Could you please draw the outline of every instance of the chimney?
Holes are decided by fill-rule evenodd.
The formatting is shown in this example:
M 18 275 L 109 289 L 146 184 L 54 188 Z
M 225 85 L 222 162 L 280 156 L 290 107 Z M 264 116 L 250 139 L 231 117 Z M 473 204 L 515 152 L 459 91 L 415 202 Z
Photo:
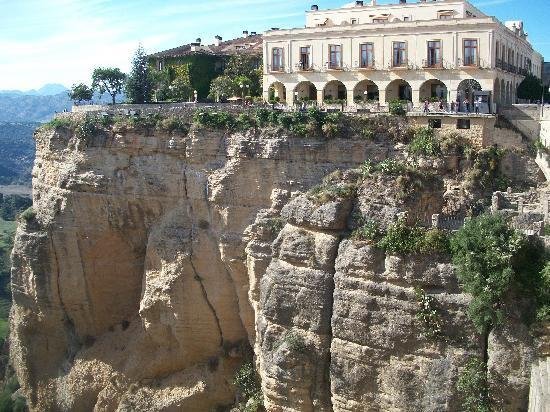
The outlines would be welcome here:
M 273 31 L 277 31 L 280 29 L 277 27 L 272 27 L 271 30 Z
M 243 30 L 243 37 L 248 37 L 249 33 L 246 29 L 244 32 Z
M 311 11 L 318 11 L 319 9 L 318 5 L 312 5 L 311 7 Z
M 402 4 L 406 4 L 406 0 L 400 0 L 399 3 Z
M 196 42 L 199 46 L 200 44 L 201 46 L 202 40 L 201 38 L 197 38 L 196 41 Z
M 223 40 L 221 36 L 217 35 L 215 37 L 215 45 L 218 46 L 221 44 L 222 40 Z
M 358 7 L 363 7 L 364 3 L 362 0 L 358 0 L 356 1 L 355 2 L 355 6 Z

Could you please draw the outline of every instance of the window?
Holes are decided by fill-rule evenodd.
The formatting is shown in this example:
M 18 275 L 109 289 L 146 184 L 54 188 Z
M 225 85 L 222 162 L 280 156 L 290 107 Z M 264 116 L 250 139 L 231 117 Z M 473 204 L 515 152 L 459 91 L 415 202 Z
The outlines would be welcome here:
M 440 39 L 435 41 L 428 41 L 427 60 L 427 66 L 430 67 L 441 66 L 441 43 Z
M 388 18 L 373 18 L 373 23 L 386 23 L 388 20 Z
M 342 68 L 342 46 L 340 45 L 330 45 L 329 48 L 329 68 L 332 69 L 338 69 Z
M 410 21 L 410 17 L 408 16 L 404 16 L 403 19 L 403 21 Z
M 275 71 L 282 71 L 283 69 L 283 49 L 281 48 L 273 48 L 272 53 L 272 70 Z
M 442 120 L 440 119 L 429 119 L 428 122 L 428 126 L 435 129 L 436 128 L 440 129 L 442 126 Z
M 311 48 L 310 46 L 306 46 L 304 47 L 300 47 L 300 68 L 303 70 L 309 70 L 311 67 L 311 58 L 310 60 L 311 52 Z
M 358 19 L 354 18 L 351 19 L 351 24 L 354 25 L 355 25 L 359 23 Z
M 447 12 L 445 13 L 439 13 L 438 18 L 441 20 L 445 20 L 452 19 L 453 17 L 452 13 Z
M 394 67 L 398 67 L 407 65 L 406 50 L 406 43 L 404 42 L 394 42 L 393 45 L 393 56 L 392 63 Z
M 375 44 L 371 43 L 360 44 L 360 57 L 361 55 L 360 66 L 362 68 L 370 68 L 374 66 L 374 45 Z
M 478 64 L 478 41 L 474 39 L 465 39 L 464 42 L 464 66 L 473 66 Z
M 458 129 L 467 130 L 465 129 L 470 129 L 470 119 L 457 119 L 457 121 L 456 128 Z

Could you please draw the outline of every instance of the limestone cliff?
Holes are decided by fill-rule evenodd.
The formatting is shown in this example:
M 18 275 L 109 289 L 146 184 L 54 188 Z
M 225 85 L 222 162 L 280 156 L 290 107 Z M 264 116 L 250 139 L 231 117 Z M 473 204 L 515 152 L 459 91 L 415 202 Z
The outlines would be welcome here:
M 276 128 L 231 133 L 193 125 L 188 133 L 136 128 L 102 129 L 84 137 L 68 127 L 44 128 L 36 134 L 37 153 L 33 176 L 34 216 L 20 223 L 13 255 L 12 285 L 14 304 L 11 316 L 11 360 L 33 411 L 204 411 L 229 409 L 235 402 L 234 373 L 254 352 L 267 411 L 427 411 L 460 410 L 460 396 L 455 389 L 458 373 L 470 356 L 488 354 L 490 383 L 498 388 L 502 410 L 513 411 L 527 408 L 531 364 L 536 348 L 519 318 L 492 334 L 486 348 L 464 313 L 470 297 L 461 292 L 448 257 L 436 254 L 401 256 L 388 255 L 368 242 L 348 238 L 360 215 L 390 224 L 398 215 L 431 224 L 432 215 L 446 210 L 458 213 L 478 201 L 480 196 L 454 196 L 465 188 L 449 189 L 449 179 L 414 187 L 403 196 L 403 183 L 382 177 L 363 181 L 354 194 L 319 202 L 305 193 L 333 171 L 357 169 L 366 159 L 408 158 L 393 139 L 328 139 L 320 137 L 299 138 Z M 442 311 L 441 339 L 430 339 L 418 320 L 416 288 L 433 297 Z M 460 159 L 453 155 L 430 167 L 452 176 Z M 352 172 L 341 178 L 356 180 Z M 396 124 L 390 133 L 400 133 Z

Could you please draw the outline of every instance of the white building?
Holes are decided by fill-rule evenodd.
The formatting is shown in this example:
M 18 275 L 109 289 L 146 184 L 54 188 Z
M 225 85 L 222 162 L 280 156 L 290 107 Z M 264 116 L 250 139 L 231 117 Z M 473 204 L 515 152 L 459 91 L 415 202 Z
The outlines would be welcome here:
M 338 9 L 321 11 L 315 4 L 307 14 L 305 28 L 283 30 L 273 29 L 264 34 L 264 99 L 269 100 L 276 97 L 290 105 L 302 100 L 315 100 L 320 104 L 329 100 L 343 100 L 350 106 L 368 101 L 383 104 L 395 99 L 411 100 L 416 107 L 427 99 L 438 97 L 448 101 L 471 99 L 475 88 L 490 92 L 494 103 L 505 105 L 515 103 L 517 87 L 528 71 L 541 78 L 543 56 L 533 50 L 521 21 L 502 23 L 495 18 L 486 15 L 465 0 L 437 0 L 408 3 L 402 0 L 397 4 L 379 5 L 373 0 L 368 2 L 358 1 Z

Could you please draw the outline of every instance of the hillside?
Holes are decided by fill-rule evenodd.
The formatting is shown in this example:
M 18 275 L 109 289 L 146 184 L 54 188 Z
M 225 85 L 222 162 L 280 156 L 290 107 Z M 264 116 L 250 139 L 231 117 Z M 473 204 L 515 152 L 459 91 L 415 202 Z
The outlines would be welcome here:
M 17 184 L 30 185 L 32 167 L 34 159 L 34 153 L 35 147 L 33 137 L 34 130 L 40 125 L 38 123 L 30 122 L 0 122 L 0 185 Z

